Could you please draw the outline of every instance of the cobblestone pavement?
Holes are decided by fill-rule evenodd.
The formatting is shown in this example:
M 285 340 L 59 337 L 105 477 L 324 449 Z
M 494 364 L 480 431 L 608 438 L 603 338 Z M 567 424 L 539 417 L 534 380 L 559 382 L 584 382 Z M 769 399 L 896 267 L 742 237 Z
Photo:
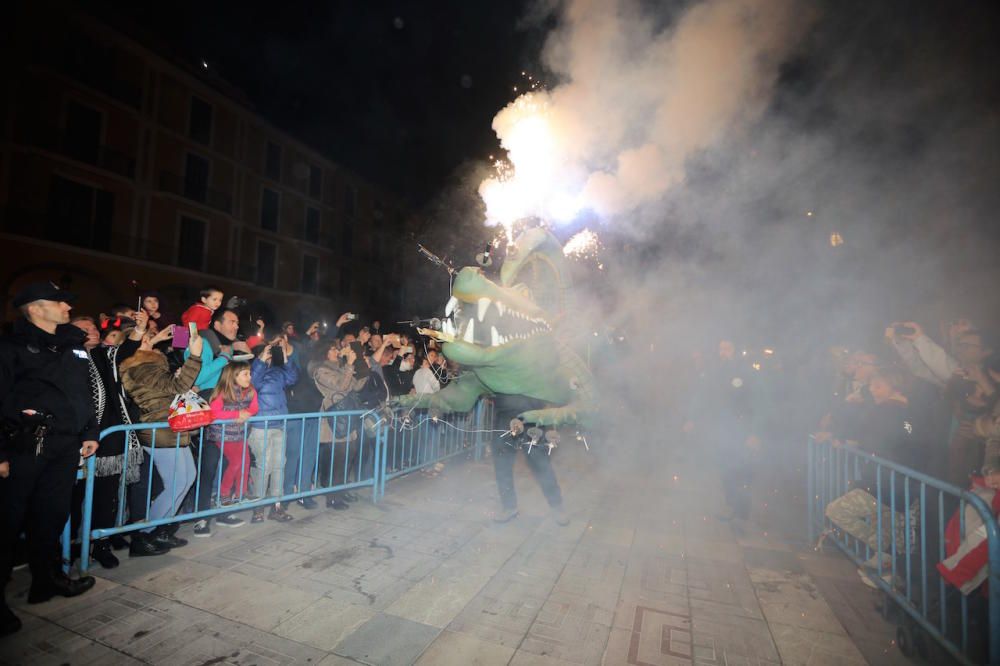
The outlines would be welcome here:
M 7 590 L 25 624 L 21 633 L 0 642 L 0 663 L 25 664 L 411 664 L 497 664 L 555 666 L 570 664 L 717 665 L 907 663 L 891 643 L 892 629 L 875 614 L 872 596 L 846 560 L 782 542 L 760 528 L 741 534 L 716 518 L 721 491 L 709 465 L 663 453 L 645 455 L 640 466 L 563 446 L 554 455 L 572 521 L 568 527 L 557 527 L 522 459 L 515 470 L 522 515 L 505 525 L 491 523 L 497 499 L 490 460 L 452 462 L 434 479 L 419 473 L 389 483 L 384 501 L 375 506 L 363 498 L 346 512 L 292 508 L 295 522 L 216 529 L 210 539 L 193 539 L 188 525 L 180 531 L 191 543 L 162 557 L 128 559 L 115 570 L 97 569 L 98 586 L 81 597 L 26 606 L 27 572 L 19 571 Z

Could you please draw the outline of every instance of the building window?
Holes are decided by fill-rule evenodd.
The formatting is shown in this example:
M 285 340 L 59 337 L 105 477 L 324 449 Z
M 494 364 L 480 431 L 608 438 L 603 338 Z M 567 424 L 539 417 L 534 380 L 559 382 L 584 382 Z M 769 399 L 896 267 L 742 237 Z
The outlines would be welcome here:
M 319 167 L 314 165 L 310 165 L 309 182 L 309 195 L 315 199 L 320 199 L 322 190 L 322 169 Z
M 317 257 L 308 255 L 303 255 L 301 286 L 301 292 L 308 294 L 316 294 L 318 285 L 318 271 L 319 261 Z
M 94 165 L 98 163 L 100 148 L 100 137 L 102 125 L 102 114 L 96 110 L 71 100 L 66 105 L 66 129 L 64 141 L 64 149 L 67 155 L 77 160 Z
M 351 271 L 350 267 L 346 265 L 342 265 L 340 269 L 340 292 L 342 297 L 346 298 L 350 298 L 351 286 Z
M 208 160 L 197 155 L 188 153 L 186 157 L 184 184 L 184 196 L 193 200 L 201 202 L 205 202 L 208 194 L 209 164 Z
M 320 236 L 320 211 L 316 208 L 307 206 L 304 231 L 304 240 L 311 243 L 318 244 Z
M 191 139 L 205 145 L 209 145 L 211 141 L 212 121 L 212 116 L 213 110 L 211 105 L 198 97 L 192 96 L 191 98 L 189 118 L 189 135 Z
M 264 241 L 258 241 L 257 248 L 256 284 L 272 288 L 275 284 L 277 248 L 275 244 Z
M 344 211 L 345 217 L 349 220 L 355 216 L 357 205 L 357 191 L 355 187 L 351 185 L 345 185 L 344 202 Z
M 44 234 L 47 239 L 57 242 L 84 248 L 102 251 L 110 251 L 114 199 L 112 192 L 93 188 L 58 176 L 52 176 L 49 194 L 48 211 Z
M 262 229 L 273 232 L 278 232 L 278 223 L 280 204 L 280 196 L 278 192 L 264 187 L 262 197 L 261 212 L 261 216 L 260 220 Z
M 353 230 L 349 223 L 347 223 L 342 227 L 341 238 L 341 254 L 345 257 L 351 257 L 353 252 Z
M 269 140 L 266 145 L 265 166 L 265 175 L 269 178 L 280 183 L 281 177 L 281 146 Z
M 203 220 L 182 216 L 180 220 L 180 225 L 178 237 L 178 252 L 177 265 L 182 268 L 186 268 L 200 271 L 204 270 L 206 230 L 206 224 Z

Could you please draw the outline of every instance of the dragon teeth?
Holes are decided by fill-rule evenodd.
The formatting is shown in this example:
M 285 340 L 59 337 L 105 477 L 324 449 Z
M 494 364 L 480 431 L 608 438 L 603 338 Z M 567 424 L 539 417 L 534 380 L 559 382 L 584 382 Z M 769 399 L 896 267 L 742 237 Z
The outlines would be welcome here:
M 452 296 L 447 303 L 445 310 L 445 316 L 447 317 L 452 315 L 458 303 L 458 299 L 454 296 Z
M 506 308 L 502 302 L 498 301 L 497 301 L 496 305 L 498 310 L 501 317 L 504 316 L 504 315 Z
M 464 341 L 470 344 L 474 344 L 474 325 L 475 321 L 473 319 L 469 319 L 468 325 L 465 332 L 464 337 Z
M 477 307 L 478 307 L 477 316 L 478 321 L 481 322 L 484 320 L 486 313 L 492 301 L 488 298 L 484 297 L 479 299 L 478 298 Z
M 491 327 L 491 336 L 492 346 L 497 346 L 501 345 L 499 333 L 496 327 Z
M 451 319 L 445 319 L 442 323 L 442 331 L 448 335 L 453 337 L 455 334 L 455 328 L 454 324 Z

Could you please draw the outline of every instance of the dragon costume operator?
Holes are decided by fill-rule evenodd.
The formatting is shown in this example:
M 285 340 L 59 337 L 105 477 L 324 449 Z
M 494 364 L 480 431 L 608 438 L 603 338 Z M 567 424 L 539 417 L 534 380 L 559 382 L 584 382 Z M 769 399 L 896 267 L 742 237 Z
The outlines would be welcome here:
M 544 228 L 531 228 L 522 233 L 509 247 L 497 282 L 491 281 L 479 267 L 466 267 L 456 272 L 441 331 L 421 329 L 421 333 L 441 341 L 443 355 L 461 365 L 465 372 L 438 393 L 403 397 L 398 401 L 404 406 L 422 407 L 443 412 L 461 412 L 471 410 L 481 396 L 493 396 L 496 425 L 508 429 L 490 443 L 501 508 L 493 520 L 507 522 L 519 514 L 512 470 L 518 451 L 522 451 L 560 526 L 569 524 L 552 461 L 559 436 L 556 427 L 573 424 L 586 428 L 594 414 L 593 378 L 587 365 L 573 347 L 581 329 L 567 324 L 570 293 L 569 274 L 559 241 Z

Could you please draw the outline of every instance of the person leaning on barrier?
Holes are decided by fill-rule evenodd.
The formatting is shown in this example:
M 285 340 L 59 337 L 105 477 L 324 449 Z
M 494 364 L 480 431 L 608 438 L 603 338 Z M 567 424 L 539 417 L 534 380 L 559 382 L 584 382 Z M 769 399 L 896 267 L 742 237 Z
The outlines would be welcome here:
M 911 495 L 912 506 L 906 506 L 905 483 L 897 482 L 894 489 L 890 486 L 888 470 L 881 470 L 875 461 L 863 457 L 860 461 L 859 478 L 851 482 L 851 490 L 827 505 L 825 512 L 832 524 L 871 548 L 875 553 L 859 572 L 863 582 L 874 587 L 867 569 L 878 569 L 880 559 L 883 570 L 891 567 L 892 544 L 895 539 L 895 553 L 905 553 L 907 542 L 905 511 L 910 511 L 909 542 L 911 549 L 916 541 L 916 530 L 919 519 L 919 506 Z M 902 378 L 888 370 L 882 370 L 869 381 L 869 392 L 874 403 L 857 432 L 858 448 L 871 455 L 912 468 L 920 456 L 924 429 L 901 389 Z M 881 514 L 881 537 L 879 533 L 879 514 Z
M 62 572 L 57 557 L 59 537 L 70 513 L 72 492 L 81 455 L 88 457 L 98 450 L 97 422 L 91 401 L 89 361 L 84 346 L 86 334 L 68 323 L 74 295 L 50 283 L 32 283 L 16 294 L 13 303 L 24 317 L 15 322 L 12 335 L 0 339 L 0 543 L 0 586 L 5 586 L 12 571 L 14 546 L 23 528 L 27 531 L 32 582 L 27 602 L 40 603 L 59 595 L 70 597 L 81 594 L 95 585 L 93 577 L 70 578 Z M 21 622 L 7 607 L 4 596 L 0 596 L 0 637 L 20 630 Z
M 143 423 L 165 422 L 169 415 L 171 402 L 176 395 L 192 389 L 201 368 L 201 357 L 204 341 L 200 334 L 191 335 L 188 350 L 191 354 L 177 373 L 171 372 L 166 356 L 153 347 L 172 336 L 173 330 L 170 326 L 151 338 L 148 333 L 137 352 L 121 365 L 121 378 L 123 387 L 140 412 L 139 421 Z M 145 510 L 146 518 L 151 521 L 176 515 L 184 496 L 196 479 L 195 463 L 189 449 L 191 438 L 191 432 L 174 433 L 168 426 L 154 429 L 142 429 L 135 431 L 145 453 L 152 461 L 157 473 L 162 480 L 164 489 Z M 163 554 L 165 548 L 174 548 L 186 545 L 187 541 L 174 536 L 175 529 L 167 525 L 132 533 L 129 555 L 142 556 Z M 133 519 L 140 519 L 140 515 L 133 514 Z

